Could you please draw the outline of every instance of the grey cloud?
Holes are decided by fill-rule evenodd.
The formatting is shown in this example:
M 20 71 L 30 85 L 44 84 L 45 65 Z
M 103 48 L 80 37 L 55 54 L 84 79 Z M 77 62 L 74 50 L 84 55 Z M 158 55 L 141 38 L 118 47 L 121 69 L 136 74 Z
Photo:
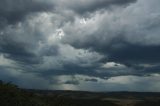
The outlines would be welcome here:
M 51 10 L 53 8 L 53 4 L 51 5 L 50 3 L 42 1 L 34 0 L 13 0 L 15 1 L 7 0 L 1 0 L 0 5 L 0 20 L 3 20 L 10 24 L 11 22 L 11 24 L 21 20 L 28 14 L 36 12 L 45 11 Z
M 82 15 L 87 13 L 91 13 L 95 11 L 97 11 L 101 9 L 108 9 L 112 6 L 124 6 L 131 3 L 138 1 L 136 0 L 99 0 L 101 1 L 93 0 L 86 0 L 88 1 L 81 0 L 77 1 L 71 0 L 59 0 L 61 1 L 56 1 L 57 4 L 63 8 L 65 7 L 76 12 L 77 13 Z
M 158 36 L 160 26 L 157 24 L 159 21 L 159 15 L 158 10 L 160 10 L 156 4 L 156 10 L 151 10 L 152 6 L 154 6 L 154 2 L 152 5 L 152 3 L 146 6 L 143 6 L 143 1 L 140 1 L 135 4 L 127 7 L 127 9 L 123 9 L 115 12 L 114 14 L 106 12 L 104 14 L 100 14 L 90 18 L 86 21 L 87 25 L 79 25 L 83 27 L 75 28 L 74 27 L 72 31 L 68 31 L 68 26 L 64 28 L 66 28 L 66 33 L 73 36 L 66 36 L 66 39 L 63 41 L 69 43 L 73 46 L 77 48 L 81 48 L 90 49 L 106 55 L 107 59 L 112 62 L 113 61 L 119 63 L 125 64 L 128 66 L 135 63 L 159 63 L 160 61 L 159 60 L 160 56 L 158 55 L 160 51 L 159 50 L 159 44 L 160 46 L 159 38 L 159 34 Z M 84 29 L 90 28 L 90 24 L 92 26 L 96 26 L 96 28 L 92 27 L 92 29 L 88 30 L 87 30 L 83 33 Z M 144 13 L 139 12 L 144 9 L 144 10 L 148 9 L 148 11 Z M 78 36 L 74 37 L 74 33 L 74 32 L 78 32 Z M 151 12 L 150 18 L 146 16 Z M 77 22 L 76 21 L 73 25 L 77 26 Z M 136 10 L 140 10 L 134 13 L 134 9 Z M 81 28 L 81 31 L 77 31 Z M 155 0 L 155 2 L 159 2 L 157 1 Z M 142 7 L 137 7 L 140 6 Z
M 60 0 L 55 1 L 47 0 L 35 0 L 23 1 L 19 0 L 11 1 L 8 0 L 0 2 L 0 54 L 5 54 L 5 58 L 17 63 L 6 67 L 4 65 L 4 61 L 0 62 L 1 76 L 7 76 L 2 78 L 5 80 L 12 80 L 21 85 L 25 86 L 30 85 L 26 82 L 22 83 L 23 81 L 36 78 L 36 81 L 31 84 L 35 84 L 39 80 L 43 82 L 45 87 L 52 88 L 50 82 L 58 84 L 58 80 L 52 78 L 62 75 L 84 75 L 92 77 L 84 80 L 85 83 L 93 84 L 100 81 L 96 79 L 106 80 L 116 76 L 133 75 L 143 77 L 147 75 L 151 75 L 155 73 L 159 74 L 160 55 L 160 39 L 159 35 L 160 31 L 159 6 L 159 1 L 157 0 L 145 2 L 145 0 L 103 0 L 99 1 L 93 0 L 84 1 Z M 73 86 L 81 86 L 79 79 L 63 81 L 65 85 L 70 84 Z M 108 68 L 102 66 L 110 62 L 113 62 L 124 66 L 125 67 L 112 66 Z M 118 86 L 122 87 L 119 89 L 126 89 L 121 84 L 115 85 L 112 83 L 106 83 L 112 87 Z M 59 29 L 65 34 L 61 39 L 57 33 Z M 83 16 L 88 13 L 92 13 L 88 16 Z M 19 70 L 24 71 L 19 74 Z M 24 78 L 20 77 L 19 75 L 26 77 Z M 43 88 L 43 84 L 39 86 Z M 105 10 L 102 13 L 101 10 Z M 24 79 L 21 82 L 20 79 Z M 112 10 L 107 10 L 112 8 Z
M 1 27 L 4 24 L 14 24 L 17 22 L 22 21 L 22 19 L 24 19 L 26 15 L 37 12 L 53 12 L 53 8 L 55 11 L 59 11 L 59 13 L 64 13 L 61 11 L 64 11 L 63 8 L 70 9 L 68 10 L 74 11 L 79 14 L 83 14 L 88 12 L 89 13 L 93 11 L 95 11 L 101 9 L 108 8 L 113 5 L 121 6 L 134 2 L 136 2 L 136 0 L 103 0 L 99 1 L 93 0 L 85 1 L 85 2 L 81 0 L 79 1 L 65 0 L 52 1 L 48 0 L 16 0 L 12 1 L 8 0 L 2 0 L 0 6 L 0 15 L 1 15 L 0 19 L 2 23 L 0 23 Z
M 21 63 L 33 64 L 38 62 L 39 61 L 35 60 L 36 55 L 26 50 L 28 49 L 24 48 L 25 45 L 24 45 L 20 43 L 15 43 L 14 41 L 14 43 L 10 41 L 11 42 L 9 42 L 5 44 L 0 46 L 0 52 L 8 54 L 7 57 L 8 58 L 12 59 L 16 61 L 23 62 Z
M 125 47 L 122 48 L 117 50 L 115 49 L 116 50 L 112 49 L 114 50 L 111 49 L 111 51 L 109 49 L 107 50 L 111 52 L 108 52 L 109 54 L 109 60 L 111 61 L 115 61 L 125 63 L 129 63 L 127 64 L 132 63 L 130 64 L 134 63 L 132 64 L 137 63 L 158 63 L 160 62 L 159 59 L 160 59 L 159 55 L 160 51 L 160 47 L 159 45 L 155 46 L 144 46 L 138 45 L 126 44 Z
M 67 81 L 63 84 L 68 84 L 79 85 L 79 81 Z
M 85 81 L 90 82 L 98 82 L 98 80 L 96 79 L 85 79 Z

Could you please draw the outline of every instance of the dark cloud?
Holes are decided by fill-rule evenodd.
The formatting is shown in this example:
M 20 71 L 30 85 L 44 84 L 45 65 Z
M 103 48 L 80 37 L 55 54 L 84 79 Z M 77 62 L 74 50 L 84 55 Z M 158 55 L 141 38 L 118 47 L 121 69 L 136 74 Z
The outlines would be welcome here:
M 133 44 L 129 42 L 122 36 L 121 38 L 117 38 L 117 37 L 113 39 L 112 40 L 109 44 L 105 45 L 98 44 L 98 41 L 95 45 L 95 43 L 91 44 L 87 44 L 84 46 L 80 46 L 75 44 L 74 46 L 78 48 L 85 47 L 83 48 L 88 48 L 98 52 L 104 55 L 106 55 L 106 59 L 103 61 L 108 62 L 113 62 L 122 64 L 126 66 L 126 68 L 121 69 L 117 68 L 116 70 L 116 66 L 112 68 L 106 69 L 101 69 L 99 70 L 103 70 L 104 73 L 98 73 L 95 71 L 99 69 L 97 67 L 90 70 L 94 70 L 93 73 L 86 72 L 90 75 L 97 76 L 102 78 L 106 76 L 108 77 L 122 75 L 134 75 L 143 76 L 153 73 L 160 73 L 159 70 L 159 65 L 155 67 L 148 67 L 140 66 L 140 64 L 155 65 L 160 63 L 160 55 L 159 57 L 160 51 L 160 45 L 149 45 Z M 127 70 L 125 71 L 120 71 L 122 70 Z M 128 71 L 131 70 L 133 71 Z M 93 41 L 95 41 L 94 39 Z
M 23 42 L 16 42 L 12 40 L 2 39 L 4 40 L 0 40 L 1 41 L 0 46 L 0 52 L 8 55 L 6 57 L 15 61 L 26 64 L 31 64 L 29 65 L 39 63 L 40 59 L 32 52 L 28 50 L 28 45 L 27 45 Z
M 54 6 L 50 4 L 50 3 L 42 1 L 34 0 L 16 0 L 12 1 L 8 0 L 1 0 L 0 3 L 0 20 L 6 21 L 6 22 L 10 24 L 15 23 L 22 20 L 24 18 L 25 18 L 26 15 L 31 13 L 44 11 L 48 12 L 47 11 L 52 9 L 53 7 Z
M 63 84 L 68 84 L 79 85 L 79 81 L 67 81 Z
M 130 64 L 129 63 L 133 64 L 132 63 L 134 64 L 135 63 L 139 64 L 137 63 L 160 63 L 159 59 L 160 60 L 159 52 L 160 54 L 160 45 L 150 45 L 146 46 L 148 45 L 145 46 L 139 45 L 125 44 L 124 47 L 123 47 L 119 49 L 112 49 L 112 47 L 110 51 L 108 48 L 109 60 L 110 61 L 114 61 L 119 62 L 126 63 Z
M 0 25 L 5 24 L 13 24 L 20 21 L 25 18 L 26 15 L 37 12 L 46 12 L 51 11 L 54 9 L 52 8 L 57 8 L 59 12 L 64 10 L 61 9 L 63 8 L 70 9 L 76 12 L 77 13 L 81 14 L 88 13 L 101 9 L 108 8 L 113 5 L 121 6 L 134 2 L 136 2 L 136 0 L 108 0 L 96 1 L 90 0 L 85 2 L 80 0 L 81 1 L 75 2 L 70 0 L 62 1 L 64 0 L 60 1 L 40 0 L 41 1 L 35 0 L 16 0 L 12 1 L 8 0 L 2 0 L 0 4 L 0 20 L 4 23 L 0 23 Z
M 160 62 L 160 56 L 158 55 L 160 52 L 160 44 L 158 35 L 160 26 L 158 25 L 159 21 L 158 16 L 159 18 L 159 13 L 156 11 L 159 10 L 158 5 L 156 9 L 157 10 L 152 10 L 152 14 L 155 14 L 147 18 L 145 17 L 144 16 L 151 11 L 150 6 L 143 6 L 142 5 L 142 1 L 135 4 L 134 5 L 134 6 L 139 5 L 143 7 L 135 8 L 132 7 L 132 6 L 128 6 L 126 10 L 124 8 L 124 11 L 119 11 L 114 14 L 106 12 L 106 14 L 101 14 L 101 17 L 98 16 L 93 18 L 86 19 L 86 24 L 91 24 L 91 26 L 95 26 L 96 26 L 95 30 L 94 27 L 92 29 L 83 31 L 88 28 L 91 27 L 87 25 L 80 27 L 82 31 L 82 32 L 75 28 L 74 27 L 72 31 L 68 31 L 68 28 L 66 28 L 66 33 L 73 36 L 67 36 L 64 40 L 65 43 L 69 43 L 76 48 L 81 48 L 93 50 L 106 56 L 105 62 L 113 62 L 123 64 L 127 66 L 125 67 L 132 68 L 133 72 L 126 73 L 129 74 L 142 75 L 141 71 L 139 71 L 140 67 L 137 66 L 140 64 L 159 64 Z M 144 14 L 140 12 L 133 12 L 134 9 L 137 10 L 142 11 L 140 10 L 145 9 L 149 10 Z M 74 37 L 74 32 L 76 32 L 79 31 L 78 36 Z M 77 25 L 76 21 L 73 25 Z M 133 11 L 129 13 L 128 12 L 128 11 Z M 120 70 L 118 74 L 122 73 L 120 72 Z M 111 69 L 109 70 L 113 70 L 115 69 Z M 94 22 L 95 24 L 91 23 Z M 151 4 L 152 5 L 155 3 Z
M 108 9 L 112 7 L 113 6 L 125 6 L 129 4 L 138 1 L 136 0 L 99 0 L 101 1 L 93 0 L 88 0 L 84 2 L 83 0 L 75 1 L 67 0 L 69 1 L 65 0 L 62 0 L 57 3 L 57 4 L 61 5 L 60 6 L 68 8 L 76 12 L 77 13 L 82 15 L 87 13 L 91 13 L 95 11 L 97 11 L 103 9 Z
M 22 86 L 25 87 L 29 86 L 28 80 L 34 83 L 30 83 L 35 87 L 38 86 L 42 88 L 49 88 L 53 89 L 52 83 L 55 83 L 57 87 L 61 85 L 68 86 L 66 85 L 78 86 L 85 85 L 86 89 L 91 89 L 87 84 L 99 83 L 103 85 L 108 84 L 112 87 L 115 87 L 115 82 L 119 81 L 116 87 L 117 90 L 118 86 L 123 87 L 120 89 L 126 89 L 120 83 L 128 83 L 126 80 L 133 78 L 130 82 L 134 83 L 134 78 L 138 77 L 140 79 L 144 80 L 144 82 L 150 80 L 149 75 L 151 78 L 159 75 L 160 63 L 160 39 L 159 35 L 160 31 L 159 6 L 159 1 L 157 0 L 145 2 L 145 0 L 86 0 L 88 1 L 81 0 L 77 1 L 67 0 L 17 0 L 12 1 L 8 0 L 2 0 L 0 3 L 0 73 L 1 71 L 0 77 L 7 81 L 12 80 Z M 35 84 L 40 81 L 46 84 Z M 61 77 L 67 78 L 62 80 Z M 101 87 L 96 89 L 102 89 Z
M 85 81 L 86 81 L 89 82 L 87 81 L 92 82 L 98 82 L 98 80 L 96 79 L 91 78 L 93 79 L 85 79 Z

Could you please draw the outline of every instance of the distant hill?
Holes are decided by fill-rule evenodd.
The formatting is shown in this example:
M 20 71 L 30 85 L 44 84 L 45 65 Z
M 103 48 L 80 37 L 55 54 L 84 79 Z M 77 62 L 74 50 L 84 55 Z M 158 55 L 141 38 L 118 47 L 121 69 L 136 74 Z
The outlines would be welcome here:
M 21 89 L 16 86 L 16 85 L 9 83 L 5 83 L 1 81 L 0 82 L 0 106 L 160 106 L 160 93 L 148 92 L 93 92 L 73 91 L 59 91 L 45 90 L 41 90 Z

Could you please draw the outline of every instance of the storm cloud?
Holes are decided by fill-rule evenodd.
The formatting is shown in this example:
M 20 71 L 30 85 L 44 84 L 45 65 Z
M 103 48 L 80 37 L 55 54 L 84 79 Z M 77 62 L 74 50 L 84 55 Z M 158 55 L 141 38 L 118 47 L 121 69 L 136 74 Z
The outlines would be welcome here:
M 97 91 L 113 90 L 111 89 L 115 87 L 120 89 L 114 89 L 117 90 L 133 90 L 142 91 L 142 89 L 150 91 L 159 91 L 160 85 L 154 81 L 159 81 L 160 69 L 160 21 L 160 6 L 159 8 L 160 1 L 156 0 L 149 1 L 141 0 L 81 0 L 77 1 L 71 0 L 16 0 L 12 1 L 8 0 L 2 0 L 0 3 L 0 79 L 7 81 L 11 81 L 25 88 L 32 88 L 53 89 L 89 90 L 93 88 Z M 146 81 L 154 88 L 145 89 L 145 85 Z M 142 82 L 144 85 L 137 88 L 133 87 Z M 133 89 L 129 88 L 131 85 Z M 94 87 L 98 85 L 100 87 Z
M 58 1 L 59 0 L 55 1 L 55 4 L 57 4 L 61 10 L 61 8 L 66 8 L 70 9 L 70 10 L 82 15 L 85 14 L 90 13 L 101 10 L 102 9 L 111 9 L 112 6 L 125 6 L 131 3 L 136 2 L 136 0 L 99 0 L 101 1 L 93 0 L 86 0 L 88 1 L 82 0 L 77 1 L 71 0 L 67 0 L 69 1 L 64 0 L 60 0 Z
M 21 21 L 24 17 L 25 18 L 26 15 L 29 14 L 37 12 L 46 11 L 46 12 L 52 9 L 54 6 L 52 5 L 48 2 L 41 1 L 35 0 L 16 0 L 12 1 L 8 0 L 2 0 L 0 6 L 0 20 L 10 24 L 10 23 L 13 24 L 17 22 L 17 21 Z

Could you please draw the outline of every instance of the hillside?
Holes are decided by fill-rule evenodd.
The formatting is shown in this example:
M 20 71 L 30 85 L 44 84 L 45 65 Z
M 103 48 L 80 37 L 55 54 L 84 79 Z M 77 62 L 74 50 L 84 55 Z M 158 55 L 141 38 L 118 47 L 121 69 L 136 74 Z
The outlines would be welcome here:
M 109 93 L 103 92 L 91 92 L 73 91 L 65 91 L 39 90 L 35 90 L 21 89 L 17 87 L 17 86 L 10 83 L 5 83 L 1 81 L 0 82 L 0 106 L 160 106 L 160 93 L 138 92 L 107 92 Z

